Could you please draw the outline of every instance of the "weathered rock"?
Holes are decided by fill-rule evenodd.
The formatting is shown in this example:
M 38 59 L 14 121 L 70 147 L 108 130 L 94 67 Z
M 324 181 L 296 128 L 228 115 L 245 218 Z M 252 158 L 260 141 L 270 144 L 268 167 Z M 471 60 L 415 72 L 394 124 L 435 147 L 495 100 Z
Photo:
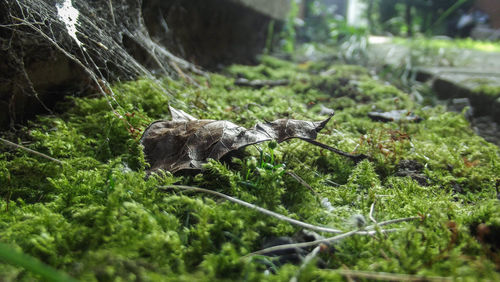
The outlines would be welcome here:
M 498 109 L 500 106 L 500 73 L 498 69 L 500 62 L 498 53 L 491 53 L 480 58 L 484 60 L 484 67 L 479 63 L 469 68 L 443 67 L 434 67 L 418 68 L 417 80 L 430 82 L 437 95 L 442 99 L 467 98 L 474 109 L 474 116 L 480 116 L 491 115 L 496 121 L 500 121 L 500 113 Z M 476 52 L 478 55 L 483 53 Z
M 155 40 L 181 56 L 199 65 L 209 68 L 214 68 L 222 64 L 238 62 L 243 63 L 255 63 L 255 55 L 261 53 L 266 43 L 269 24 L 274 20 L 274 31 L 279 31 L 288 10 L 289 0 L 275 0 L 271 1 L 263 0 L 195 0 L 185 1 L 167 0 L 157 1 L 144 1 L 143 11 L 145 23 L 150 33 Z

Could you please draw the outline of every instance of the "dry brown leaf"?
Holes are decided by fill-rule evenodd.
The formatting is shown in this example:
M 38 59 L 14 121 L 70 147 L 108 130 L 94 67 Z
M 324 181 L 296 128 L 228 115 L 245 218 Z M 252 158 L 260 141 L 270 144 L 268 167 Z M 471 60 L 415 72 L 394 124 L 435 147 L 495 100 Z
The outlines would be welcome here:
M 201 169 L 202 165 L 209 159 L 218 160 L 229 152 L 254 144 L 266 141 L 275 140 L 279 143 L 292 138 L 299 138 L 309 142 L 317 137 L 317 133 L 325 126 L 332 116 L 320 122 L 316 122 L 288 119 L 279 119 L 272 122 L 259 123 L 249 130 L 226 120 L 199 120 L 180 110 L 169 107 L 172 117 L 171 121 L 162 120 L 154 122 L 146 129 L 141 139 L 146 159 L 151 166 L 149 172 L 161 169 L 174 173 L 181 170 L 190 169 Z
M 150 171 L 161 169 L 173 172 L 185 169 L 199 169 L 209 158 L 218 160 L 229 152 L 250 145 L 266 141 L 275 140 L 279 143 L 291 138 L 315 139 L 318 133 L 326 124 L 332 116 L 321 122 L 315 122 L 287 119 L 279 119 L 273 122 L 259 123 L 250 130 L 225 120 L 199 120 L 184 112 L 170 107 L 172 118 L 171 122 L 163 120 L 152 123 L 145 131 L 141 140 L 147 161 L 151 166 Z

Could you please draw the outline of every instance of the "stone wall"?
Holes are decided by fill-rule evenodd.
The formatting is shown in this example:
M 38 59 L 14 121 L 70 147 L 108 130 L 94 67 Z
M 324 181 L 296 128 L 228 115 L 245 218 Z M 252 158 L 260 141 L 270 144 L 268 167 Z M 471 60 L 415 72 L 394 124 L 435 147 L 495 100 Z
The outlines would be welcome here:
M 211 69 L 223 64 L 234 63 L 253 63 L 256 55 L 262 52 L 266 42 L 269 24 L 274 21 L 275 31 L 279 31 L 282 22 L 286 17 L 289 7 L 289 0 L 275 0 L 271 1 L 263 0 L 195 0 L 185 1 L 165 0 L 163 1 L 145 1 L 143 8 L 145 22 L 148 29 L 153 38 L 171 50 L 176 54 L 198 65 Z
M 490 19 L 490 23 L 493 28 L 500 29 L 500 1 L 498 0 L 477 0 L 475 6 L 477 8 L 489 15 Z
M 277 20 L 285 20 L 290 6 L 290 0 L 230 0 L 236 3 L 239 3 L 258 12 L 262 14 L 270 17 Z
M 216 68 L 220 65 L 234 63 L 253 63 L 256 55 L 262 52 L 267 40 L 269 23 L 274 22 L 274 31 L 279 31 L 281 22 L 288 12 L 288 0 L 191 0 L 187 1 L 171 0 L 83 0 L 79 1 L 61 0 L 18 0 L 14 1 L 0 0 L 0 128 L 17 127 L 38 114 L 50 113 L 58 102 L 67 95 L 80 96 L 98 93 L 105 95 L 110 91 L 108 82 L 129 80 L 141 76 L 165 75 L 175 77 L 201 72 L 191 62 L 206 68 Z M 62 1 L 76 11 L 76 32 L 71 33 L 58 12 Z

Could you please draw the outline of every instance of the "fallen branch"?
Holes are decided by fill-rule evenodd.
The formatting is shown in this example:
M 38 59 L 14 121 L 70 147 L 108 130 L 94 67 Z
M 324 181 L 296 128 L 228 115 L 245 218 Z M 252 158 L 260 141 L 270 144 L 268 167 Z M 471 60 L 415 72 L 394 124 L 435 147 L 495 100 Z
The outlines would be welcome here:
M 363 154 L 351 154 L 324 144 L 315 140 L 310 139 L 300 138 L 301 139 L 312 144 L 340 155 L 350 158 L 355 162 L 357 163 L 363 160 L 368 158 L 369 157 Z
M 247 257 L 255 255 L 262 255 L 267 253 L 297 248 L 303 248 L 307 247 L 316 246 L 320 244 L 326 244 L 334 242 L 351 236 L 356 234 L 359 235 L 372 235 L 378 232 L 385 233 L 389 233 L 401 230 L 399 229 L 389 229 L 377 231 L 364 231 L 357 229 L 351 231 L 332 237 L 327 238 L 313 241 L 300 243 L 286 244 L 266 248 L 246 255 L 243 257 Z
M 219 192 L 202 188 L 183 185 L 170 185 L 159 187 L 159 190 L 165 192 L 171 189 L 179 189 L 197 192 L 202 192 L 218 196 L 230 201 L 258 211 L 265 214 L 301 227 L 321 232 L 334 233 L 344 233 L 338 236 L 343 236 L 346 234 L 351 234 L 366 235 L 372 235 L 378 233 L 372 229 L 378 226 L 382 226 L 396 223 L 414 220 L 423 218 L 419 216 L 402 218 L 385 221 L 380 223 L 368 226 L 363 230 L 356 230 L 345 233 L 341 230 L 311 224 L 290 218 L 286 216 L 263 208 Z M 393 232 L 399 229 L 390 229 L 386 230 L 380 230 L 380 232 L 385 233 Z M 316 240 L 318 241 L 306 242 L 309 243 L 320 243 L 325 241 L 323 240 Z M 332 239 L 331 237 L 324 240 Z
M 317 197 L 319 197 L 318 193 L 305 181 L 299 176 L 293 172 L 292 171 L 288 171 L 285 173 L 293 178 L 302 185 L 308 189 Z
M 257 251 L 244 256 L 247 257 L 276 251 L 285 250 L 292 248 L 300 248 L 314 246 L 324 243 L 329 243 L 346 238 L 355 234 L 362 235 L 372 235 L 378 233 L 389 233 L 401 230 L 400 229 L 370 230 L 380 226 L 414 220 L 423 218 L 419 216 L 409 217 L 390 220 L 371 225 L 366 227 L 365 230 L 356 229 L 333 237 L 307 242 L 301 243 L 287 244 L 275 246 Z M 233 202 L 258 211 L 265 214 L 301 227 L 321 232 L 336 233 L 342 233 L 343 231 L 336 229 L 314 225 L 290 218 L 281 214 L 276 213 L 247 202 L 238 199 L 215 191 L 197 187 L 181 185 L 169 185 L 165 186 L 159 187 L 160 191 L 166 192 L 170 189 L 179 189 L 197 192 L 202 192 L 218 196 Z
M 376 224 L 377 222 L 373 216 L 376 200 L 377 199 L 375 199 L 370 208 L 369 218 L 372 222 Z
M 378 233 L 390 233 L 401 230 L 399 229 L 382 229 L 378 231 L 376 230 L 370 230 L 377 227 L 392 224 L 414 220 L 423 218 L 419 216 L 409 217 L 390 220 L 371 225 L 366 227 L 365 231 L 358 229 L 347 232 L 333 237 L 307 242 L 301 243 L 287 244 L 275 246 L 257 251 L 249 254 L 244 257 L 250 256 L 268 253 L 271 252 L 290 249 L 297 248 L 301 248 L 315 246 L 322 243 L 329 243 L 343 239 L 356 234 L 359 235 L 372 235 Z
M 415 216 L 411 217 L 401 218 L 389 220 L 385 221 L 375 224 L 369 226 L 364 229 L 370 230 L 373 229 L 378 226 L 383 226 L 387 225 L 392 224 L 409 221 L 420 219 L 424 219 L 423 218 L 422 216 Z
M 313 246 L 323 243 L 329 243 L 354 235 L 358 230 L 356 229 L 336 236 L 314 241 L 299 243 L 287 244 L 279 245 L 263 249 L 246 255 L 245 257 L 256 255 L 260 255 L 272 252 L 290 249 L 291 248 L 301 248 Z
M 314 225 L 297 220 L 291 218 L 263 208 L 255 205 L 221 193 L 214 191 L 206 189 L 196 187 L 180 185 L 170 185 L 166 186 L 160 187 L 160 190 L 165 191 L 169 189 L 179 189 L 193 191 L 198 192 L 202 192 L 218 196 L 233 202 L 258 211 L 265 214 L 301 227 L 317 231 L 331 233 L 343 233 L 343 231 L 336 229 Z
M 234 84 L 240 86 L 247 86 L 255 88 L 261 88 L 265 86 L 269 86 L 270 87 L 288 85 L 289 81 L 285 79 L 273 80 L 249 80 L 244 78 L 240 78 L 235 80 Z
M 316 257 L 321 250 L 321 245 L 319 245 L 310 252 L 304 259 L 302 264 L 297 272 L 290 280 L 290 282 L 298 282 L 298 277 L 303 269 Z
M 0 141 L 9 146 L 13 147 L 17 149 L 21 149 L 28 152 L 47 159 L 55 162 L 61 164 L 63 164 L 63 162 L 59 160 L 42 153 L 38 152 L 23 146 L 12 142 L 2 138 L 0 138 Z

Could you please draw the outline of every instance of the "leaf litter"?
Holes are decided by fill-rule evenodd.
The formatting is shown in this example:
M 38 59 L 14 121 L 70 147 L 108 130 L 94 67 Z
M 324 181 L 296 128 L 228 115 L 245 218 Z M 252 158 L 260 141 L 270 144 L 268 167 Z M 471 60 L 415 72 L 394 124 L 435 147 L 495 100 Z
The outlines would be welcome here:
M 182 111 L 169 106 L 172 118 L 171 120 L 161 120 L 153 122 L 145 131 L 141 139 L 146 160 L 151 166 L 148 172 L 153 172 L 160 169 L 174 173 L 183 170 L 199 170 L 210 159 L 219 160 L 228 153 L 250 145 L 273 140 L 279 143 L 294 138 L 298 138 L 320 147 L 351 158 L 357 161 L 364 159 L 365 155 L 352 155 L 316 141 L 317 133 L 323 129 L 333 116 L 333 112 L 324 120 L 316 122 L 290 119 L 278 119 L 272 122 L 258 123 L 253 127 L 248 129 L 226 120 L 218 120 L 198 119 Z

